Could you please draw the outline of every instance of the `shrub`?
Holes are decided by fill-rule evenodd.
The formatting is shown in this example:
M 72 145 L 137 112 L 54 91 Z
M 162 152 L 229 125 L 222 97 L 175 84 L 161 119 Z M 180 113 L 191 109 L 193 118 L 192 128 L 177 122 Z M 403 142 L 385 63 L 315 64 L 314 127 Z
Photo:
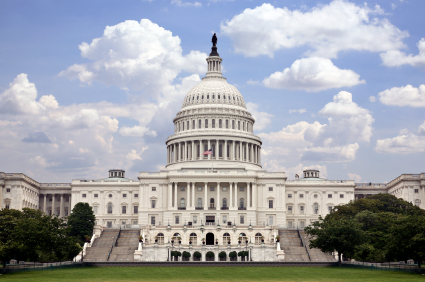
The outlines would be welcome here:
M 183 257 L 186 258 L 190 258 L 191 256 L 192 255 L 188 252 L 184 251 L 183 253 Z
M 236 251 L 231 252 L 229 253 L 229 257 L 232 258 L 236 257 L 237 255 Z
M 197 252 L 194 252 L 193 256 L 196 258 L 200 258 L 202 256 L 200 252 L 196 251 Z
M 221 258 L 225 258 L 226 256 L 226 252 L 223 251 L 219 253 L 219 257 Z
M 214 253 L 210 251 L 206 253 L 206 257 L 210 258 L 214 257 Z

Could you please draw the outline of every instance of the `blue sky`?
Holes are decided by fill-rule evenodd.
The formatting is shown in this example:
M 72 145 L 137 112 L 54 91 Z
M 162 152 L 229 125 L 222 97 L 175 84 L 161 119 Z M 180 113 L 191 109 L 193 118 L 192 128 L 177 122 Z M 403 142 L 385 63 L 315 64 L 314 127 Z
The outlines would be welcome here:
M 0 6 L 0 133 L 0 171 L 25 173 L 42 182 L 67 182 L 75 178 L 104 178 L 109 168 L 124 168 L 130 178 L 136 178 L 139 171 L 157 171 L 165 165 L 165 139 L 173 133 L 172 119 L 180 108 L 185 95 L 206 73 L 205 58 L 210 51 L 212 32 L 218 33 L 218 51 L 223 59 L 224 75 L 230 83 L 238 87 L 256 120 L 255 131 L 263 140 L 263 167 L 271 171 L 285 171 L 290 179 L 305 168 L 319 168 L 328 179 L 352 179 L 362 182 L 387 182 L 403 173 L 419 173 L 424 171 L 425 132 L 425 40 L 423 12 L 425 5 L 424 1 L 274 1 L 155 1 L 1 1 Z

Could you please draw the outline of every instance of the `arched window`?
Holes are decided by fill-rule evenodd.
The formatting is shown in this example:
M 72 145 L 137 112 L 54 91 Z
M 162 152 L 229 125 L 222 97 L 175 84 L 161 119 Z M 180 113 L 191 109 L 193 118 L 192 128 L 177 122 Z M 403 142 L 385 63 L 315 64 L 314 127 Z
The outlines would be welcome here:
M 220 99 L 220 95 L 218 95 L 218 99 Z
M 222 144 L 219 144 L 219 157 L 223 157 L 222 152 Z
M 223 120 L 219 119 L 219 128 L 222 128 L 222 121 Z
M 191 233 L 189 239 L 192 243 L 192 245 L 197 245 L 197 237 L 196 233 Z
M 210 207 L 213 208 L 214 208 L 214 198 L 211 198 L 210 201 Z
M 222 208 L 223 206 L 223 208 L 227 208 L 227 199 L 225 198 L 223 198 Z
M 208 128 L 208 119 L 205 119 L 205 128 Z
M 319 208 L 319 207 L 318 203 L 314 203 L 313 208 L 313 210 L 314 214 L 318 214 Z
M 241 237 L 243 243 L 246 239 L 247 240 L 246 234 L 245 233 L 241 233 L 240 232 L 239 237 Z
M 190 123 L 191 122 L 187 121 L 187 130 L 191 129 L 190 128 Z
M 256 233 L 255 236 L 255 243 L 256 245 L 260 245 L 262 242 L 262 240 L 263 238 L 261 233 Z
M 244 208 L 244 199 L 242 198 L 240 198 L 240 208 Z
M 178 132 L 182 131 L 181 130 L 180 124 L 179 122 L 178 128 Z
M 201 127 L 201 120 L 199 118 L 198 125 L 199 130 Z
M 164 245 L 164 234 L 162 233 L 158 233 L 156 237 L 157 241 L 158 239 L 157 243 L 160 245 Z
M 182 208 L 186 207 L 185 203 L 185 199 L 183 198 L 181 198 L 180 203 L 180 207 Z
M 195 129 L 195 120 L 193 120 L 192 125 L 192 129 Z
M 202 202 L 202 198 L 198 198 L 198 208 L 202 208 L 203 207 Z
M 232 129 L 235 129 L 235 122 L 236 121 L 232 120 Z
M 185 125 L 183 121 L 182 124 L 182 131 L 184 131 Z
M 230 242 L 230 234 L 228 233 L 224 233 L 223 236 L 223 244 L 225 244 L 229 242 Z
M 209 95 L 207 95 L 207 99 L 209 99 Z
M 226 129 L 230 128 L 229 127 L 229 124 L 227 119 L 226 121 Z
M 113 212 L 113 207 L 112 203 L 108 203 L 107 208 L 108 214 L 112 214 Z
M 215 128 L 215 119 L 212 119 L 212 128 Z

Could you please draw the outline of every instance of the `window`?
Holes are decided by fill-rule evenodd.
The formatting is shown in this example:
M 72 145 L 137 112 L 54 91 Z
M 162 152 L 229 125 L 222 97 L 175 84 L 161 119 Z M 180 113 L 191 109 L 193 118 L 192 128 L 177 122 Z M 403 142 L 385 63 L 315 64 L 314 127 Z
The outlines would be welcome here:
M 332 208 L 332 206 L 328 206 L 328 212 L 331 213 L 332 211 L 333 206 Z
M 202 208 L 202 198 L 198 198 L 198 208 Z
M 240 200 L 240 205 L 239 206 L 240 208 L 244 208 L 244 200 L 242 197 Z
M 287 211 L 288 214 L 292 214 L 292 206 L 288 206 Z
M 273 200 L 269 200 L 269 208 L 273 208 Z
M 133 225 L 137 225 L 138 223 L 138 221 L 137 220 L 133 220 L 132 223 Z
M 65 209 L 65 216 L 66 216 L 70 215 L 67 213 L 69 212 L 67 206 Z
M 133 207 L 133 212 L 134 214 L 138 214 L 138 206 L 136 205 L 134 206 Z
M 273 187 L 269 187 L 269 191 L 273 191 Z
M 223 215 L 223 224 L 227 224 L 227 215 Z
M 175 216 L 175 224 L 179 224 L 179 216 Z
M 419 193 L 419 189 L 414 189 L 414 193 L 418 194 Z
M 236 121 L 232 120 L 232 129 L 235 129 L 235 122 Z
M 210 191 L 214 191 L 214 187 L 210 187 Z
M 293 224 L 293 222 L 294 221 L 291 220 L 287 221 L 287 226 L 288 228 L 292 228 Z
M 155 216 L 151 216 L 151 225 L 155 226 Z
M 273 216 L 269 216 L 269 225 L 273 225 Z
M 197 224 L 197 215 L 194 215 L 193 218 L 193 224 Z
M 256 233 L 255 236 L 255 243 L 256 245 L 260 245 L 261 244 L 263 239 L 261 238 L 263 238 L 261 233 Z
M 212 128 L 215 128 L 215 119 L 212 119 Z
M 126 214 L 126 206 L 122 206 L 122 214 Z
M 223 198 L 222 208 L 223 206 L 223 208 L 227 208 L 227 199 L 225 198 Z
M 242 191 L 244 191 L 244 187 L 240 187 L 240 189 L 239 187 L 240 191 L 244 192 Z
M 7 188 L 6 191 L 7 192 L 9 193 L 11 190 L 10 188 Z
M 96 214 L 97 214 L 98 210 L 98 206 L 93 206 L 93 213 Z
M 211 198 L 210 201 L 210 207 L 213 208 L 214 208 L 214 198 Z
M 190 128 L 190 124 L 188 120 L 187 122 L 187 130 L 191 129 Z
M 304 206 L 300 206 L 300 214 L 304 214 Z
M 223 236 L 223 244 L 229 242 L 230 242 L 230 234 L 228 233 L 224 233 Z
M 134 194 L 134 197 L 137 198 L 138 198 L 138 194 Z
M 185 125 L 183 121 L 182 123 L 182 131 L 184 131 L 184 130 Z
M 97 198 L 98 198 L 98 194 L 94 194 L 94 197 Z
M 181 187 L 181 189 L 180 187 L 181 191 L 185 191 L 185 187 Z
M 205 128 L 208 128 L 208 119 L 205 119 Z
M 195 129 L 195 120 L 193 120 L 192 123 L 192 129 Z
M 201 128 L 201 120 L 198 120 L 198 128 Z
M 183 198 L 181 198 L 180 203 L 180 207 L 182 208 L 186 207 L 185 203 L 185 199 Z
M 227 119 L 225 124 L 226 128 L 227 130 L 229 128 L 229 124 Z
M 112 194 L 107 195 L 110 197 L 108 198 L 112 198 Z
M 242 123 L 243 127 L 243 131 L 245 131 L 245 122 Z
M 344 194 L 340 194 L 340 198 L 344 198 Z
M 328 194 L 328 198 L 332 198 L 332 194 Z
M 222 150 L 222 144 L 219 144 L 219 157 L 223 157 Z
M 156 191 L 156 187 L 152 187 L 152 191 Z
M 127 194 L 123 194 L 123 198 L 126 198 Z
M 107 228 L 112 228 L 112 221 L 107 221 Z
M 222 128 L 222 121 L 223 120 L 219 119 L 219 128 Z
M 191 241 L 193 245 L 197 245 L 197 237 L 196 233 L 191 233 L 189 239 L 189 241 Z
M 288 194 L 288 198 L 292 198 L 292 194 Z
M 316 202 L 313 206 L 313 210 L 314 214 L 318 214 L 319 208 L 318 204 Z
M 82 194 L 82 197 L 85 198 L 86 198 L 86 194 Z
M 197 189 L 198 191 L 202 191 L 202 187 L 198 187 Z
M 157 243 L 160 245 L 164 245 L 164 234 L 162 233 L 158 233 L 156 237 Z
M 238 121 L 238 130 L 240 130 L 240 121 Z
M 113 208 L 112 203 L 108 203 L 107 208 L 107 212 L 108 214 L 112 214 L 113 210 Z
M 223 191 L 227 191 L 227 187 L 223 187 L 222 190 Z
M 151 208 L 156 208 L 156 200 L 151 200 Z
M 306 221 L 302 220 L 300 222 L 300 228 L 304 228 L 305 226 L 305 222 Z
M 244 224 L 244 215 L 241 215 L 240 218 L 240 224 Z
M 299 198 L 303 198 L 305 196 L 303 194 L 299 194 Z
M 314 198 L 317 198 L 319 196 L 316 194 L 314 194 Z

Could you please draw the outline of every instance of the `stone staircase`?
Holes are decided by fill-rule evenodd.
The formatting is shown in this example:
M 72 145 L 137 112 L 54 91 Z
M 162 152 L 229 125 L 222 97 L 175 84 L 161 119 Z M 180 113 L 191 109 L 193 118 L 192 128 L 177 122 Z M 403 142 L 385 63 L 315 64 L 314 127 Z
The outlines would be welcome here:
M 309 239 L 308 235 L 305 234 L 304 230 L 300 230 L 300 234 L 307 247 L 309 251 L 310 257 L 312 262 L 335 262 L 336 260 L 334 256 L 328 253 L 324 253 L 320 250 L 315 248 L 311 249 L 309 247 Z
M 132 262 L 134 261 L 134 253 L 138 248 L 138 243 L 139 245 L 138 239 L 140 232 L 139 230 L 121 230 L 119 238 L 118 238 L 116 246 L 113 248 L 110 256 L 109 261 Z
M 111 261 L 134 262 L 134 253 L 138 246 L 138 238 L 140 231 L 138 230 L 129 230 L 109 229 L 105 229 L 99 238 L 96 238 L 92 246 L 86 249 L 86 254 L 84 258 L 84 262 L 102 262 Z M 111 247 L 115 242 L 116 240 L 116 245 L 112 248 L 112 252 Z M 111 252 L 108 260 L 108 257 L 110 250 Z M 119 233 L 118 241 L 116 239 Z
M 279 230 L 280 242 L 281 249 L 285 251 L 285 257 L 284 261 L 291 262 L 299 262 L 310 261 L 306 250 L 302 243 L 301 238 L 300 238 L 297 230 Z

